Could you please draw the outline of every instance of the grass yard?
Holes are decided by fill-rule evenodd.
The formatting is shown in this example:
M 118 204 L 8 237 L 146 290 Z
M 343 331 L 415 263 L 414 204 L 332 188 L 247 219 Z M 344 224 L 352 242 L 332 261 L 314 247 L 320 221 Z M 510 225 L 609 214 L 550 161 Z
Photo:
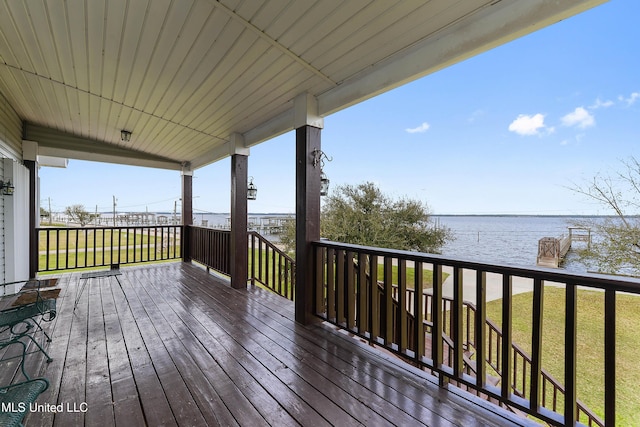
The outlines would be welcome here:
M 578 294 L 577 377 L 577 398 L 602 418 L 604 413 L 604 292 L 580 290 Z M 637 359 L 640 354 L 640 335 L 636 330 L 640 324 L 640 297 L 628 295 L 617 295 L 617 352 L 616 425 L 625 426 L 640 426 L 640 401 L 636 389 L 640 383 L 640 372 Z M 562 383 L 564 382 L 564 354 L 556 349 L 564 348 L 565 292 L 563 288 L 546 286 L 544 296 L 543 331 L 543 368 Z M 531 329 L 532 293 L 526 293 L 513 296 L 513 341 L 531 354 Z M 501 300 L 487 303 L 487 317 L 501 325 Z
M 74 249 L 70 249 L 68 255 L 65 250 L 56 254 L 50 253 L 48 257 L 48 266 L 47 263 L 47 254 L 43 253 L 39 254 L 39 269 L 42 273 L 47 269 L 53 270 L 57 268 L 64 269 L 70 268 L 100 266 L 107 266 L 113 263 L 120 263 L 145 262 L 151 262 L 165 260 L 173 258 L 175 254 L 179 259 L 181 249 L 179 245 L 173 244 L 167 248 L 163 248 L 159 240 L 158 245 L 150 248 L 144 247 L 143 248 L 130 246 L 126 249 L 125 246 L 112 248 L 108 247 L 103 251 L 99 247 L 95 252 L 91 249 L 88 253 L 83 250 L 77 251 Z
M 68 249 L 101 247 L 105 245 L 110 246 L 113 241 L 114 246 L 127 244 L 132 245 L 147 245 L 147 243 L 154 240 L 158 241 L 169 238 L 173 240 L 176 235 L 179 239 L 180 233 L 174 235 L 173 231 L 169 232 L 165 230 L 161 233 L 159 230 L 155 236 L 151 228 L 151 236 L 147 230 L 131 228 L 121 230 L 103 229 L 75 228 L 61 230 L 57 231 L 44 229 L 39 231 L 39 251 L 47 251 L 47 234 L 49 237 L 49 247 L 64 250 Z
M 424 289 L 428 289 L 433 287 L 433 271 L 423 268 L 422 272 L 423 278 L 423 283 Z M 406 273 L 407 277 L 406 279 L 407 289 L 414 289 L 415 277 L 415 268 L 411 267 L 406 267 Z M 397 278 L 398 276 L 398 268 L 395 264 L 392 267 L 392 282 L 396 285 L 398 282 Z M 378 280 L 381 281 L 384 277 L 384 265 L 379 263 L 378 268 Z M 449 275 L 448 273 L 442 272 L 441 282 L 444 282 Z

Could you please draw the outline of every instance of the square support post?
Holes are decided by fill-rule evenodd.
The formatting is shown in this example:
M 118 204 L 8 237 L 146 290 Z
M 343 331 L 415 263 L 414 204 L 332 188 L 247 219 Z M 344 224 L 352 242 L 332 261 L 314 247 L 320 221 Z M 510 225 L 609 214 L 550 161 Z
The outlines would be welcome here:
M 188 170 L 182 170 L 182 210 L 181 215 L 183 228 L 182 229 L 181 240 L 182 258 L 184 262 L 191 262 L 190 249 L 190 233 L 189 226 L 193 225 L 193 217 L 192 176 L 192 172 Z
M 23 162 L 29 173 L 29 278 L 35 278 L 37 274 L 39 258 L 38 237 L 37 230 L 39 214 L 39 206 L 38 185 L 37 162 L 32 160 L 24 160 Z
M 313 312 L 314 308 L 313 296 L 314 276 L 313 268 L 314 264 L 311 242 L 319 240 L 320 236 L 320 167 L 313 167 L 313 151 L 321 149 L 321 128 L 306 125 L 296 129 L 296 271 L 295 294 L 295 321 L 304 324 L 313 323 L 316 319 Z
M 239 289 L 246 289 L 248 278 L 248 247 L 247 216 L 248 212 L 247 201 L 248 159 L 248 155 L 238 154 L 231 155 L 231 263 L 231 287 Z

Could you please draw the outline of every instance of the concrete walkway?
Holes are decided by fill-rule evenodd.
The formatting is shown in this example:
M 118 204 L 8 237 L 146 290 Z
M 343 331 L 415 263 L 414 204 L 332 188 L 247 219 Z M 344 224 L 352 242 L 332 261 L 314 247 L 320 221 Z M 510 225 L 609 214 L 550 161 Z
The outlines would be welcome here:
M 486 302 L 500 299 L 503 297 L 502 292 L 502 276 L 494 273 L 486 273 Z M 463 300 L 476 304 L 476 271 L 464 269 L 463 272 Z M 533 279 L 518 277 L 512 277 L 512 295 L 533 291 Z M 443 271 L 449 274 L 443 285 L 443 297 L 453 298 L 453 267 L 443 267 Z

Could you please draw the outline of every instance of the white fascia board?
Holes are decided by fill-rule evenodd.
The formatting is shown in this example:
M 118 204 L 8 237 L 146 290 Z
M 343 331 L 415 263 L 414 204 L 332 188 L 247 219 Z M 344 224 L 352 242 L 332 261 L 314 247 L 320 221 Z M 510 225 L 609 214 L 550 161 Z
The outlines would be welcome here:
M 292 107 L 269 120 L 259 125 L 244 133 L 243 135 L 246 147 L 250 147 L 283 134 L 294 129 L 294 111 Z
M 182 167 L 181 163 L 177 162 L 164 161 L 152 159 L 135 158 L 106 154 L 98 154 L 74 150 L 59 148 L 47 147 L 39 146 L 39 156 L 44 156 L 68 158 L 82 160 L 128 165 L 181 171 Z
M 62 168 L 67 168 L 69 160 L 66 158 L 55 157 L 38 155 L 37 158 L 38 166 Z
M 194 159 L 190 162 L 192 171 L 201 168 L 218 161 L 230 156 L 231 155 L 230 148 L 230 144 L 231 143 L 227 142 L 208 151 L 204 154 Z
M 525 0 L 503 0 L 493 5 L 489 6 L 470 17 L 443 30 L 438 34 L 419 43 L 403 52 L 393 56 L 367 70 L 365 74 L 359 74 L 318 96 L 318 114 L 323 117 L 461 61 L 527 34 L 572 16 L 603 3 L 608 0 Z

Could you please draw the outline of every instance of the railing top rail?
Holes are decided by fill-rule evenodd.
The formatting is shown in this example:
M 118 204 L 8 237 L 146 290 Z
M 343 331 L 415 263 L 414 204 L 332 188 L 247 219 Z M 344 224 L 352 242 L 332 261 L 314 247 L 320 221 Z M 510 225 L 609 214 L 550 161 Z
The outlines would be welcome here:
M 260 241 L 264 242 L 276 252 L 281 256 L 287 260 L 293 263 L 295 263 L 294 259 L 291 257 L 284 251 L 279 248 L 270 241 L 269 240 L 265 238 L 257 232 L 253 231 L 251 231 L 247 234 L 257 237 Z
M 84 226 L 72 226 L 74 227 L 66 226 L 62 227 L 44 226 L 36 227 L 36 231 L 59 230 L 75 230 L 84 229 L 103 230 L 116 229 L 151 228 L 179 228 L 183 226 L 179 224 L 165 224 L 149 225 L 151 224 L 143 225 L 131 225 L 109 226 L 96 226 L 88 224 Z
M 626 277 L 622 279 L 618 276 L 594 273 L 576 273 L 541 267 L 526 267 L 504 264 L 498 264 L 479 261 L 472 261 L 435 254 L 380 248 L 337 242 L 326 240 L 320 240 L 312 243 L 313 245 L 356 252 L 362 252 L 373 255 L 400 258 L 410 261 L 423 262 L 500 274 L 528 278 L 538 279 L 546 281 L 564 283 L 607 290 L 640 294 L 640 278 Z
M 194 225 L 188 225 L 188 227 L 195 229 L 207 230 L 208 231 L 215 232 L 226 233 L 230 234 L 232 232 L 229 230 L 215 228 L 198 226 Z

